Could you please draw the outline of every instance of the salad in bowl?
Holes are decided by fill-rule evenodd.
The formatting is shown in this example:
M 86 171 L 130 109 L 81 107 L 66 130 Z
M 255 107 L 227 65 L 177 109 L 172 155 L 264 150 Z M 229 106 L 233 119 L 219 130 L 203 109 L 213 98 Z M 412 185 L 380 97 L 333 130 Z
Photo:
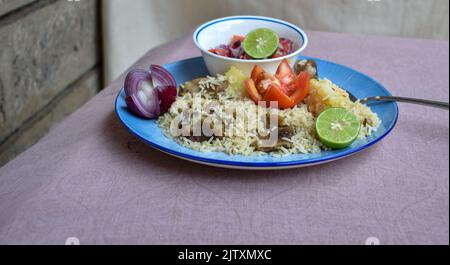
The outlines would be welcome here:
M 287 60 L 293 68 L 296 59 L 307 46 L 308 40 L 306 33 L 297 26 L 285 21 L 273 18 L 254 16 L 234 16 L 219 19 L 208 22 L 198 27 L 193 36 L 194 42 L 200 50 L 209 74 L 214 75 L 220 74 L 225 72 L 233 66 L 241 70 L 244 74 L 249 75 L 255 66 L 258 65 L 262 67 L 271 74 L 275 74 L 277 68 L 283 60 Z

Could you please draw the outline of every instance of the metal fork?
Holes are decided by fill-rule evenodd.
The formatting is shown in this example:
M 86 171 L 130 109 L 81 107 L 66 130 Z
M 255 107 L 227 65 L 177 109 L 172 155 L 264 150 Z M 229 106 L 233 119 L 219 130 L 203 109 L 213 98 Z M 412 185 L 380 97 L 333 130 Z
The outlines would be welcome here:
M 407 103 L 418 104 L 433 107 L 449 110 L 449 103 L 447 102 L 443 102 L 430 100 L 414 98 L 405 97 L 389 96 L 373 96 L 375 97 L 371 97 L 365 98 L 360 100 L 361 103 L 367 103 L 371 101 L 394 101 Z M 348 91 L 347 92 L 351 100 L 354 102 L 358 100 L 355 96 Z

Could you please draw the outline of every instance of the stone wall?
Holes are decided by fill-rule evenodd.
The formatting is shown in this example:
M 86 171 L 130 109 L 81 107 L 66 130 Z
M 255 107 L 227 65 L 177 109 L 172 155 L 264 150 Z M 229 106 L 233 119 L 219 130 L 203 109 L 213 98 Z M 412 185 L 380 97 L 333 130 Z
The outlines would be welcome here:
M 55 125 L 97 93 L 101 87 L 101 82 L 99 8 L 99 1 L 95 0 L 69 1 L 65 0 L 0 0 L 0 166 L 36 142 Z

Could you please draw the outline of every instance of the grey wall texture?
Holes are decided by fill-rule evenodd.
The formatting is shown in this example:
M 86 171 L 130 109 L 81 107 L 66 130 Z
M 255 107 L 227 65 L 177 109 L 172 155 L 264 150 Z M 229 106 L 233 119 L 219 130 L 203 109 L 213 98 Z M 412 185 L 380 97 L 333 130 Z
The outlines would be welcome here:
M 99 14 L 99 1 L 95 0 L 77 2 L 64 0 L 0 0 L 0 160 L 0 166 L 33 144 L 49 131 L 51 127 L 75 110 L 100 90 L 101 86 L 101 81 Z

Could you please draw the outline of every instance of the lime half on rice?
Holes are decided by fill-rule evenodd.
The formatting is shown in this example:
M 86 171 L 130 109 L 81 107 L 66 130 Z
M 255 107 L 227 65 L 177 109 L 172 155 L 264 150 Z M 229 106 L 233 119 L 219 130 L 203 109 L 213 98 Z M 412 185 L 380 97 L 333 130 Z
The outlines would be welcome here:
M 361 126 L 361 124 L 357 116 L 348 110 L 343 108 L 329 108 L 321 113 L 317 119 L 316 124 L 316 130 L 319 138 L 322 143 L 327 146 L 331 148 L 338 149 L 344 148 L 350 145 L 357 139 Z
M 247 34 L 244 41 L 243 45 L 245 53 L 253 58 L 258 59 L 262 59 L 267 58 L 273 55 L 277 50 L 279 46 L 279 36 L 273 31 L 269 29 L 265 28 L 259 28 L 254 30 Z

